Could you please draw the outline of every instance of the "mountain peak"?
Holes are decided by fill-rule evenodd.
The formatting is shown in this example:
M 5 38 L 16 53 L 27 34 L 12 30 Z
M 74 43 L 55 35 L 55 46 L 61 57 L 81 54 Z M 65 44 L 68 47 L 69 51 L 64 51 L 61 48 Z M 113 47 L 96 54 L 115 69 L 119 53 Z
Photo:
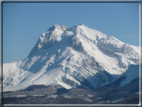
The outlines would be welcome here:
M 56 24 L 52 26 L 47 30 L 50 31 L 63 31 L 64 33 L 65 30 L 69 30 L 68 26 L 62 25 L 61 26 L 57 24 Z M 77 24 L 79 25 L 74 26 L 71 28 L 69 29 L 73 30 L 71 29 L 76 29 L 82 27 L 88 27 L 82 24 Z
M 61 25 L 61 26 L 57 24 L 56 24 L 52 26 L 47 30 L 50 31 L 59 30 L 64 31 L 68 29 L 68 27 L 64 25 Z
M 86 26 L 82 24 L 77 24 L 79 25 L 75 25 L 78 26 Z
M 76 25 L 70 29 L 75 28 L 84 27 L 82 26 L 86 27 L 86 26 L 82 24 L 77 24 L 79 25 Z
M 99 39 L 100 40 L 102 38 L 106 38 L 106 35 L 94 29 L 89 28 L 86 26 L 82 24 L 78 24 L 78 25 L 71 27 L 73 28 L 68 28 L 67 26 L 55 24 L 56 25 L 51 26 L 48 30 L 49 31 L 44 32 L 42 35 L 39 39 L 37 43 L 30 53 L 30 54 L 37 50 L 41 48 L 46 49 L 47 49 L 58 44 L 58 46 L 64 43 L 64 44 L 73 46 L 76 49 L 80 50 L 84 50 L 84 48 L 82 47 L 86 46 L 86 42 L 84 41 L 90 41 L 94 44 L 96 45 Z M 69 42 L 66 42 L 67 41 Z

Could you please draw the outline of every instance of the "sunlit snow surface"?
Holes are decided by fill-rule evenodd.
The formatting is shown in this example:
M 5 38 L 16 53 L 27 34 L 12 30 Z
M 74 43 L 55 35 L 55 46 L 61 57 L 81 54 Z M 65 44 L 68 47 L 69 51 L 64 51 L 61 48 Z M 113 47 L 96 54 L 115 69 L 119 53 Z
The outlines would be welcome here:
M 111 36 L 108 36 L 100 32 L 93 29 L 87 27 L 81 24 L 70 28 L 63 26 L 55 25 L 51 27 L 47 31 L 43 33 L 34 47 L 31 51 L 28 57 L 22 61 L 10 63 L 3 64 L 3 91 L 13 91 L 26 88 L 31 85 L 57 85 L 57 84 L 61 85 L 67 89 L 76 88 L 74 87 L 82 86 L 88 89 L 100 87 L 110 83 L 117 79 L 121 74 L 125 73 L 131 64 L 135 65 L 139 64 L 140 53 L 139 52 L 139 47 L 133 46 L 126 44 Z M 128 71 L 125 75 L 127 75 L 127 82 L 123 82 L 122 86 L 130 82 L 130 81 L 135 78 L 139 75 L 132 75 L 132 72 L 130 76 Z

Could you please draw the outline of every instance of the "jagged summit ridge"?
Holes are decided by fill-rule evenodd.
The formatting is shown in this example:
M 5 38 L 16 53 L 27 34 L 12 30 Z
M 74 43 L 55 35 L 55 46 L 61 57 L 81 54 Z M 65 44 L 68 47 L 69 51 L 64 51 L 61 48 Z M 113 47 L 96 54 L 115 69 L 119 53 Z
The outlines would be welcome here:
M 67 89 L 79 87 L 83 87 L 89 89 L 97 88 L 105 85 L 110 83 L 114 81 L 118 78 L 132 65 L 139 65 L 139 60 L 140 54 L 138 51 L 139 47 L 132 46 L 124 43 L 115 38 L 102 33 L 99 31 L 89 28 L 84 25 L 77 25 L 71 28 L 64 26 L 54 25 L 45 32 L 41 36 L 27 58 L 22 61 L 8 64 L 4 64 L 4 91 L 15 90 L 23 89 L 31 85 L 61 85 Z M 129 83 L 130 80 L 125 83 Z
M 50 31 L 59 30 L 64 31 L 68 29 L 68 27 L 63 25 L 60 26 L 57 24 L 52 26 L 47 30 Z
M 60 25 L 54 25 L 49 28 L 46 32 L 44 32 L 37 42 L 35 46 L 32 50 L 30 54 L 37 50 L 41 48 L 46 49 L 47 49 L 55 45 L 55 44 L 59 45 L 63 43 L 63 41 L 65 46 L 65 44 L 68 45 L 70 44 L 76 47 L 75 45 L 79 46 L 77 45 L 83 46 L 84 42 L 83 44 L 84 39 L 88 39 L 89 41 L 93 41 L 92 42 L 97 44 L 98 40 L 102 38 L 106 38 L 107 36 L 104 34 L 103 34 L 100 32 L 93 29 L 89 28 L 82 24 L 78 24 L 80 25 L 73 26 L 72 28 L 68 28 L 68 27 L 63 25 L 59 26 Z M 73 43 L 70 42 L 72 41 Z M 76 41 L 76 45 L 75 43 Z

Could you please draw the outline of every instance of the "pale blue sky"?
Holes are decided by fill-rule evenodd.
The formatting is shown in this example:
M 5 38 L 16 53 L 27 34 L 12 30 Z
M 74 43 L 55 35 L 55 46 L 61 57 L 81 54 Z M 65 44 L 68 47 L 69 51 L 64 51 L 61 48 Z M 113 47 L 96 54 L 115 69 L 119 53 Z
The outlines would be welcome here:
M 64 25 L 68 26 L 69 28 L 79 24 L 83 24 L 91 28 L 98 30 L 102 32 L 109 36 L 113 36 L 122 41 L 123 42 L 127 43 L 132 45 L 139 46 L 139 3 L 3 3 L 3 62 L 6 63 L 23 60 L 24 59 L 28 56 L 32 48 L 33 48 L 41 34 L 47 30 L 51 26 L 55 24 Z

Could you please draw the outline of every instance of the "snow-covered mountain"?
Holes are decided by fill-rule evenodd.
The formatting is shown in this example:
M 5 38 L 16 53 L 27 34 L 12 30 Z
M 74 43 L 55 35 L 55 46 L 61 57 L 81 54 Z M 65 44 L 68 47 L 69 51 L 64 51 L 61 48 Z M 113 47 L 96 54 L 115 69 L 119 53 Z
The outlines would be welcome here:
M 64 26 L 55 25 L 51 27 L 45 32 L 41 36 L 27 58 L 22 61 L 10 63 L 3 64 L 3 91 L 13 91 L 26 88 L 31 85 L 60 85 L 68 89 L 79 87 L 83 87 L 89 89 L 97 88 L 105 85 L 110 83 L 114 81 L 123 75 L 127 75 L 129 77 L 129 72 L 126 72 L 131 65 L 138 65 L 140 56 L 139 47 L 138 47 L 123 43 L 114 37 L 106 35 L 96 30 L 89 28 L 84 25 L 80 24 L 71 28 Z M 122 86 L 129 83 L 133 79 L 140 75 L 133 75 L 133 78 L 131 78 L 122 84 Z

